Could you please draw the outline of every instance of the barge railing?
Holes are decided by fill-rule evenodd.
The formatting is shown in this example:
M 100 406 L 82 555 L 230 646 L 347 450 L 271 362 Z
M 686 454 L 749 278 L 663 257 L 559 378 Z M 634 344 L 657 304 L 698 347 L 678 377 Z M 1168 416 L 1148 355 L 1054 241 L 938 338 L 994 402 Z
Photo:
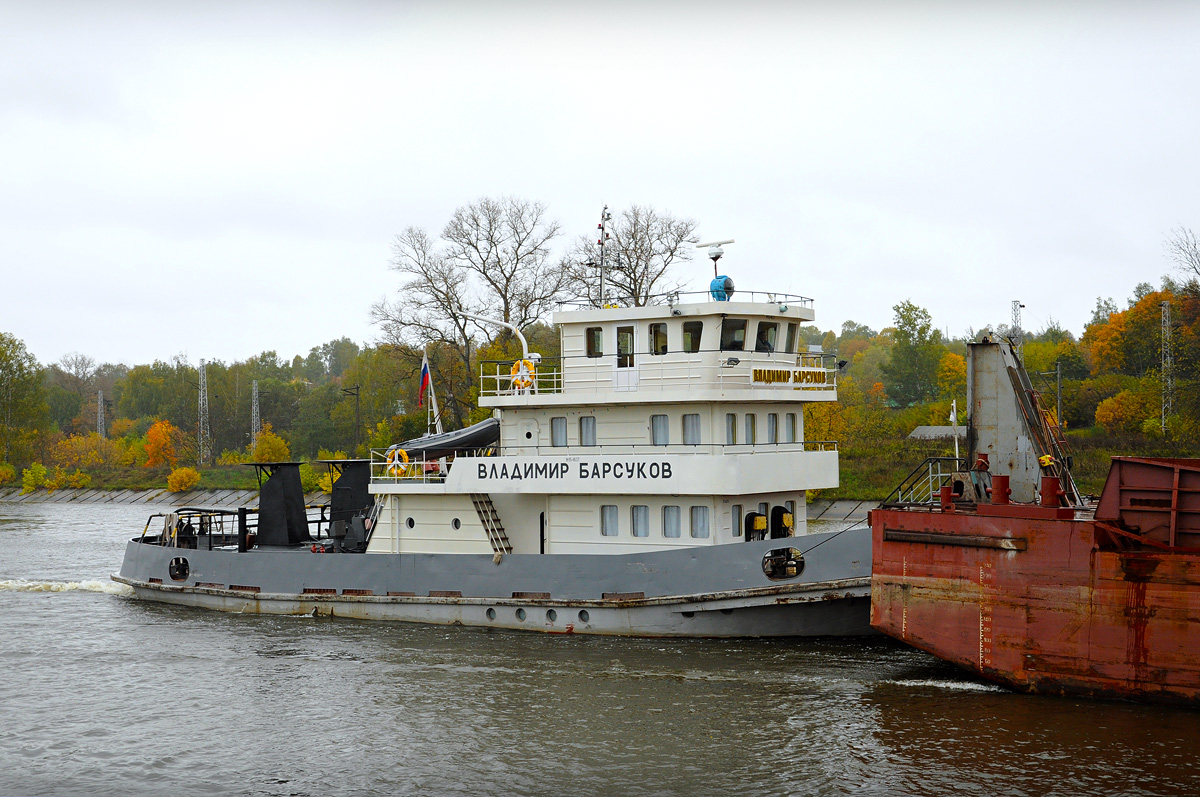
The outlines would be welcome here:
M 883 507 L 896 506 L 931 505 L 938 501 L 941 488 L 946 485 L 952 483 L 953 478 L 966 470 L 966 459 L 951 457 L 929 457 L 909 474 L 901 483 L 882 503 Z

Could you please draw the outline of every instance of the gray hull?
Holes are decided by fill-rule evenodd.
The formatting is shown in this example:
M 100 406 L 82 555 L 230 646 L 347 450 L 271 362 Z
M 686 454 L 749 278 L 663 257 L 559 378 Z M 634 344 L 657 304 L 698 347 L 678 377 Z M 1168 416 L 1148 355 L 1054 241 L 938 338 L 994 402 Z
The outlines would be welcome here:
M 315 554 L 306 549 L 200 550 L 180 549 L 130 541 L 117 581 L 133 586 L 138 598 L 233 612 L 328 615 L 364 619 L 496 627 L 555 633 L 699 637 L 865 635 L 873 633 L 869 625 L 870 529 L 630 555 L 508 555 L 495 562 L 491 556 L 452 554 Z M 761 563 L 766 552 L 786 545 L 805 552 L 803 569 L 797 577 L 775 581 L 765 577 Z M 188 577 L 175 581 L 167 569 L 176 556 L 187 559 Z

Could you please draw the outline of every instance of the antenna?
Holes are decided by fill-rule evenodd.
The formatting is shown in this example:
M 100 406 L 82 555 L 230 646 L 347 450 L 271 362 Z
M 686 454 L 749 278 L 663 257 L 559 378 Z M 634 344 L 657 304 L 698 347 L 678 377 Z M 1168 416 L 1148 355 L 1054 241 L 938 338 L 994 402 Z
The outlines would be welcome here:
M 1161 351 L 1162 390 L 1161 407 L 1161 426 L 1164 437 L 1167 431 L 1167 420 L 1173 409 L 1173 363 L 1171 342 L 1171 331 L 1170 302 L 1165 300 L 1160 303 L 1162 312 Z
M 201 359 L 199 363 L 199 385 L 198 440 L 198 464 L 205 465 L 209 459 L 209 449 L 211 445 L 211 436 L 209 424 L 209 415 L 205 360 Z
M 252 397 L 251 420 L 251 447 L 253 447 L 254 442 L 261 428 L 259 401 L 258 381 L 255 378 L 252 382 Z
M 695 248 L 709 248 L 708 257 L 713 261 L 714 269 L 714 277 L 718 276 L 717 269 L 717 264 L 720 258 L 725 254 L 722 245 L 735 243 L 734 239 L 728 239 L 707 243 L 698 244 Z
M 1021 325 L 1021 309 L 1025 307 L 1019 300 L 1012 300 L 1012 322 L 1010 330 L 1010 335 L 1014 338 L 1017 360 L 1023 364 L 1023 333 Z
M 100 438 L 106 437 L 104 406 L 104 400 L 103 391 L 99 389 L 98 394 L 97 425 L 97 432 Z

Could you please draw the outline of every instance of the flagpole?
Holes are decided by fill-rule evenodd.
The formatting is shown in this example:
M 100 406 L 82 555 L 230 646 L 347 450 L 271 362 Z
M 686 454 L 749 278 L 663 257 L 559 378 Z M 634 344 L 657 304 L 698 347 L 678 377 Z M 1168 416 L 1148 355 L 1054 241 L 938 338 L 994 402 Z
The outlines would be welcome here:
M 959 447 L 957 427 L 958 427 L 957 420 L 956 399 L 952 399 L 952 403 L 951 422 L 952 420 L 955 448 L 955 458 L 959 459 Z

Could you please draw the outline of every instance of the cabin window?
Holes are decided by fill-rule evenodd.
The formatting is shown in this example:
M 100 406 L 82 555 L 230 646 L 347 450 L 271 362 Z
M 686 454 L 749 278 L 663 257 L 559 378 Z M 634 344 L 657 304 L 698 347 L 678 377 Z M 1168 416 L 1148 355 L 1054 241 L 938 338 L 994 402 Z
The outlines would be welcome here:
M 645 505 L 635 505 L 631 507 L 631 533 L 633 537 L 648 537 L 649 533 L 649 507 Z
M 649 325 L 650 354 L 655 355 L 659 355 L 666 354 L 668 350 L 667 327 L 666 323 L 655 323 Z
M 633 367 L 634 363 L 634 327 L 630 326 L 622 326 L 617 328 L 617 366 L 621 368 Z
M 596 429 L 596 418 L 593 416 L 582 416 L 579 420 L 579 424 L 580 446 L 597 446 Z
M 700 351 L 701 341 L 703 326 L 703 322 L 699 321 L 685 321 L 682 326 L 683 331 L 682 346 L 683 351 L 687 353 L 696 353 Z
M 793 524 L 795 521 L 795 511 L 796 503 L 794 500 L 784 501 L 784 506 L 787 512 L 793 516 Z
M 601 505 L 600 510 L 601 532 L 602 536 L 610 537 L 614 537 L 618 536 L 618 525 L 619 521 L 618 514 L 618 507 L 615 505 Z
M 709 506 L 691 506 L 691 522 L 690 533 L 693 538 L 709 538 Z
M 796 351 L 798 324 L 794 323 L 788 323 L 786 332 L 785 351 L 788 353 L 795 353 Z
M 679 538 L 681 535 L 681 514 L 679 506 L 665 505 L 662 512 L 663 522 L 663 536 L 669 538 Z
M 586 353 L 588 357 L 599 357 L 603 356 L 602 327 L 590 327 L 585 330 Z
M 784 436 L 784 442 L 789 443 L 794 443 L 797 439 L 797 417 L 795 413 L 785 413 Z
M 756 415 L 748 412 L 745 416 L 745 443 L 751 445 L 756 442 Z
M 701 423 L 699 414 L 683 414 L 683 443 L 686 445 L 699 445 L 701 441 Z
M 769 504 L 766 502 L 762 502 L 758 504 L 758 513 L 766 518 L 769 514 Z
M 738 504 L 731 507 L 731 521 L 732 519 L 731 530 L 732 536 L 736 537 L 740 537 L 742 533 L 742 527 L 743 509 L 742 505 Z
M 651 439 L 652 445 L 659 446 L 665 446 L 669 445 L 669 423 L 668 416 L 664 414 L 651 415 Z
M 757 331 L 755 347 L 755 352 L 772 353 L 776 350 L 776 342 L 778 331 L 778 323 L 774 322 L 759 322 Z
M 567 421 L 566 417 L 551 417 L 551 444 L 555 447 L 563 447 L 567 446 Z
M 767 422 L 766 432 L 767 436 L 767 443 L 774 444 L 778 443 L 778 413 L 768 413 L 766 418 Z
M 726 425 L 726 435 L 727 445 L 737 445 L 737 415 L 734 413 L 727 413 L 725 417 Z
M 725 318 L 722 322 L 720 349 L 724 351 L 743 351 L 745 347 L 747 320 L 740 319 Z

